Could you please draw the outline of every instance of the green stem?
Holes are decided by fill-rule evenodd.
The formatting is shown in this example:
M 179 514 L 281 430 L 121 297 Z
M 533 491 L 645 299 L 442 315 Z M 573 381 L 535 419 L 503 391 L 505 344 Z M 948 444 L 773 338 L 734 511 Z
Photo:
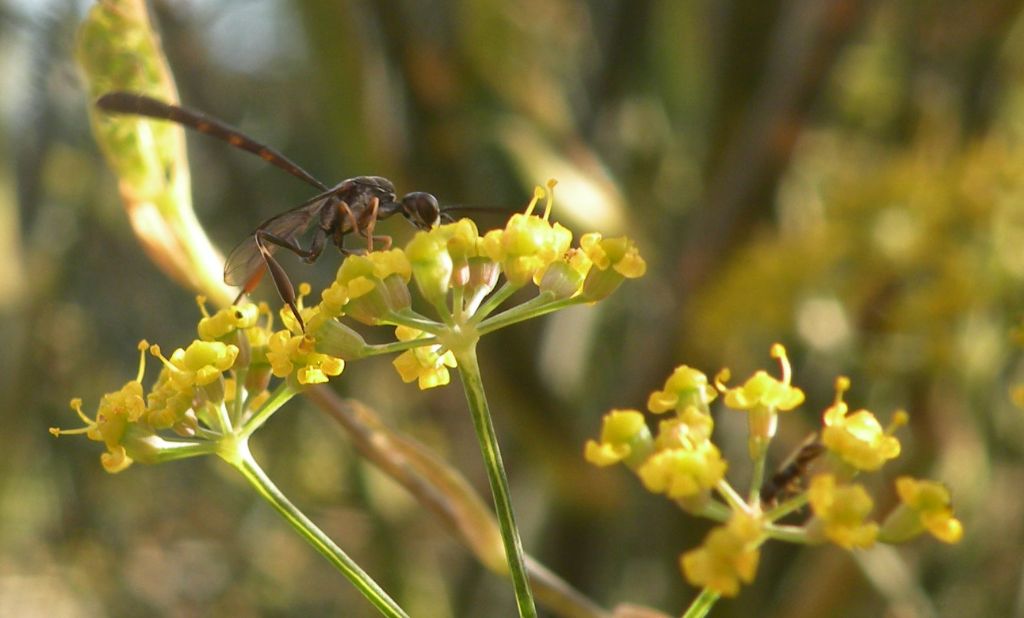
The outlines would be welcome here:
M 549 293 L 540 295 L 529 301 L 525 302 L 480 323 L 478 330 L 481 336 L 507 326 L 554 312 L 567 307 L 587 302 L 580 297 L 576 297 L 559 300 L 553 300 Z
M 705 587 L 683 615 L 682 618 L 702 618 L 707 615 L 711 608 L 718 601 L 719 594 L 714 592 Z
M 753 466 L 750 486 L 748 494 L 748 503 L 753 507 L 760 503 L 761 488 L 764 482 L 766 467 L 767 449 L 766 444 L 762 444 L 753 460 Z
M 474 314 L 471 323 L 477 325 L 506 300 L 514 294 L 521 286 L 513 285 L 507 281 L 495 293 L 488 297 Z
M 374 344 L 368 345 L 364 352 L 364 357 L 367 357 L 405 351 L 411 349 L 426 346 L 436 345 L 440 343 L 438 337 L 433 336 L 406 341 L 397 341 L 385 344 Z
M 701 516 L 723 523 L 728 521 L 734 512 L 729 507 L 713 499 L 709 499 L 698 514 Z
M 520 616 L 535 618 L 537 614 L 525 567 L 522 546 L 512 508 L 508 484 L 479 369 L 474 342 L 455 351 L 459 371 L 486 467 L 494 501 L 502 539 L 516 596 Z
M 806 491 L 780 504 L 776 507 L 766 512 L 764 517 L 769 521 L 776 521 L 784 517 L 792 512 L 803 508 L 809 501 L 809 497 Z
M 738 511 L 747 514 L 751 514 L 751 509 L 743 500 L 736 490 L 723 478 L 715 485 L 715 489 L 732 509 L 734 511 Z
M 433 335 L 437 335 L 447 330 L 446 326 L 410 310 L 404 310 L 400 312 L 390 312 L 382 318 L 382 322 L 410 327 Z
M 764 532 L 769 538 L 800 544 L 812 544 L 812 543 L 805 528 L 798 526 L 794 526 L 770 524 L 766 524 L 763 528 Z
M 268 418 L 295 395 L 297 391 L 286 379 L 274 391 L 270 397 L 253 417 L 247 421 L 238 433 L 239 440 L 245 440 L 264 424 Z
M 362 593 L 378 610 L 382 615 L 395 618 L 408 618 L 408 614 L 365 572 L 321 530 L 284 496 L 259 466 L 249 450 L 247 440 L 243 438 L 233 442 L 234 448 L 230 448 L 229 443 L 225 440 L 224 447 L 218 454 L 226 461 L 240 471 L 258 493 L 274 507 L 300 535 L 312 545 Z
M 243 408 L 244 399 L 243 394 L 248 395 L 245 392 L 245 383 L 248 372 L 248 367 L 236 368 L 234 373 L 235 383 L 235 397 L 232 403 L 230 418 L 233 427 L 237 425 L 240 421 Z

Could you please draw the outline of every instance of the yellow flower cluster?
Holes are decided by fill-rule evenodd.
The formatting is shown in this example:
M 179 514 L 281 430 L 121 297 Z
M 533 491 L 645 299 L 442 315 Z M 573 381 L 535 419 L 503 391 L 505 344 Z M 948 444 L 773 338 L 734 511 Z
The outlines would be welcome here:
M 723 596 L 735 596 L 742 583 L 751 583 L 756 571 L 761 543 L 769 537 L 810 544 L 828 541 L 847 549 L 866 548 L 879 541 L 890 543 L 906 541 L 927 531 L 943 542 L 956 543 L 963 535 L 962 524 L 953 516 L 949 492 L 940 484 L 903 477 L 896 481 L 900 502 L 881 525 L 868 519 L 875 502 L 863 486 L 850 481 L 860 471 L 876 470 L 900 453 L 900 443 L 892 434 L 908 417 L 900 411 L 886 430 L 867 409 L 850 414 L 843 398 L 850 380 L 838 378 L 834 403 L 823 412 L 820 438 L 810 440 L 769 482 L 785 484 L 787 495 L 779 505 L 774 497 L 762 499 L 762 484 L 767 444 L 775 433 L 778 413 L 796 409 L 804 400 L 804 391 L 792 385 L 791 367 L 784 347 L 775 343 L 771 352 L 782 367 L 780 379 L 758 370 L 740 386 L 727 388 L 728 370 L 722 370 L 712 386 L 703 372 L 684 365 L 676 368 L 660 390 L 651 393 L 646 407 L 655 415 L 674 410 L 675 415 L 659 423 L 657 436 L 652 437 L 643 414 L 635 410 L 611 410 L 604 418 L 600 439 L 586 442 L 584 458 L 600 467 L 622 462 L 635 472 L 649 491 L 667 495 L 688 512 L 727 523 L 711 531 L 700 547 L 681 556 L 682 572 L 689 582 Z M 724 406 L 749 413 L 750 457 L 759 470 L 746 500 L 724 478 L 729 466 L 711 440 L 714 425 L 709 406 L 721 392 Z M 809 504 L 811 516 L 802 526 L 779 526 L 775 522 Z M 798 491 L 800 478 L 812 475 L 807 491 Z
M 82 410 L 82 401 L 76 398 L 71 405 L 85 426 L 74 430 L 50 429 L 54 435 L 83 433 L 90 439 L 103 442 L 108 450 L 101 457 L 101 463 L 108 472 L 120 472 L 136 460 L 154 461 L 160 444 L 168 444 L 156 435 L 159 431 L 169 429 L 179 437 L 191 438 L 212 428 L 221 429 L 217 416 L 223 407 L 228 383 L 223 374 L 236 368 L 244 348 L 247 363 L 260 364 L 252 360 L 254 356 L 265 358 L 263 350 L 253 349 L 252 342 L 268 340 L 270 329 L 259 324 L 260 309 L 252 305 L 226 308 L 211 316 L 205 310 L 202 299 L 198 299 L 203 316 L 198 325 L 200 338 L 165 357 L 159 347 L 143 341 L 139 345 L 140 357 L 137 377 L 117 391 L 102 396 L 93 419 Z M 147 394 L 142 384 L 147 352 L 160 360 L 163 368 Z M 230 380 L 232 391 L 238 387 Z
M 662 390 L 651 393 L 647 408 L 653 413 L 659 414 L 675 409 L 676 416 L 660 423 L 657 437 L 652 436 L 641 413 L 634 410 L 613 410 L 605 416 L 600 441 L 587 441 L 584 457 L 594 465 L 605 466 L 621 461 L 634 470 L 649 491 L 666 494 L 669 498 L 698 504 L 724 476 L 727 466 L 718 449 L 710 440 L 713 424 L 707 405 L 717 396 L 704 374 L 686 366 L 679 366 L 666 381 Z

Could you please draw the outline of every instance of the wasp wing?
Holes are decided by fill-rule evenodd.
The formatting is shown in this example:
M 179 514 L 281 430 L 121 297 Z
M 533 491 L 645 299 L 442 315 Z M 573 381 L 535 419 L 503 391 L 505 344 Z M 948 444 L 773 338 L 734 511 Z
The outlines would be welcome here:
M 266 265 L 263 252 L 272 253 L 278 249 L 278 244 L 257 241 L 257 235 L 262 232 L 293 243 L 306 231 L 313 222 L 319 219 L 322 207 L 334 197 L 334 190 L 318 195 L 305 203 L 265 221 L 231 251 L 225 263 L 224 272 L 224 282 L 229 285 L 242 287 L 244 292 L 251 291 L 263 275 Z

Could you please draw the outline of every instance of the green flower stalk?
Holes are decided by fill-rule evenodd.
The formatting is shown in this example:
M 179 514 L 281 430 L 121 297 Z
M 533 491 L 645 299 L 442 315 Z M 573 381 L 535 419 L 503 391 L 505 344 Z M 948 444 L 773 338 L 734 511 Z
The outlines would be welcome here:
M 875 471 L 900 454 L 900 443 L 892 434 L 908 420 L 905 412 L 899 411 L 885 430 L 872 412 L 863 409 L 850 414 L 842 395 L 851 387 L 848 378 L 837 378 L 835 402 L 823 412 L 820 436 L 806 442 L 782 469 L 764 484 L 767 450 L 776 432 L 779 414 L 797 408 L 804 400 L 803 391 L 792 385 L 792 372 L 784 347 L 775 343 L 770 354 L 782 364 L 781 380 L 759 370 L 739 387 L 727 388 L 728 370 L 721 370 L 712 387 L 703 372 L 681 365 L 648 400 L 648 410 L 654 414 L 675 413 L 658 424 L 658 432 L 652 435 L 642 414 L 635 410 L 611 410 L 605 417 L 599 440 L 587 441 L 583 456 L 598 467 L 621 462 L 637 475 L 649 491 L 667 495 L 686 512 L 722 523 L 708 534 L 701 546 L 680 556 L 680 568 L 686 580 L 703 589 L 683 616 L 705 616 L 719 597 L 732 597 L 755 578 L 762 545 L 770 539 L 801 544 L 832 543 L 849 550 L 869 548 L 877 542 L 892 543 L 909 541 L 927 531 L 943 542 L 955 543 L 963 536 L 962 524 L 953 516 L 949 492 L 941 484 L 902 477 L 896 483 L 901 502 L 880 525 L 870 519 L 875 502 L 864 486 L 850 481 L 861 471 Z M 723 406 L 747 413 L 753 483 L 746 499 L 724 477 L 729 467 L 712 441 L 713 423 L 711 405 L 721 391 Z M 780 523 L 809 506 L 799 525 Z M 810 477 L 806 489 L 799 483 L 804 476 Z M 776 482 L 782 486 L 764 490 Z
M 207 295 L 220 306 L 228 305 L 234 293 L 222 282 L 223 260 L 206 235 L 192 208 L 190 179 L 183 128 L 172 123 L 101 114 L 91 103 L 89 108 L 94 134 L 109 164 L 118 176 L 121 197 L 135 233 L 150 257 L 164 272 L 183 285 Z M 79 29 L 76 50 L 92 99 L 115 89 L 147 94 L 167 102 L 177 102 L 177 90 L 142 0 L 103 0 L 92 7 Z

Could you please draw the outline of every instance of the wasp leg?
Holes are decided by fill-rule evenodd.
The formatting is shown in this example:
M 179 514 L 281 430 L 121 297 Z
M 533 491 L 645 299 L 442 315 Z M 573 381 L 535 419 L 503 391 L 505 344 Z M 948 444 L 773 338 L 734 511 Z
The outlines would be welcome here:
M 365 229 L 361 231 L 362 235 L 367 239 L 367 252 L 373 252 L 373 241 L 375 237 L 373 233 L 377 220 L 380 199 L 375 196 L 370 199 L 370 209 L 369 218 Z
M 314 261 L 319 255 L 323 248 L 323 239 L 318 239 L 323 233 L 318 227 L 318 231 L 309 250 L 304 249 L 292 240 L 282 238 L 264 231 L 257 231 L 256 236 L 257 246 L 273 280 L 280 297 L 288 305 L 303 331 L 305 333 L 305 326 L 296 304 L 296 296 L 293 285 L 283 268 L 273 256 L 264 243 L 268 243 L 276 245 L 291 251 L 308 262 Z

